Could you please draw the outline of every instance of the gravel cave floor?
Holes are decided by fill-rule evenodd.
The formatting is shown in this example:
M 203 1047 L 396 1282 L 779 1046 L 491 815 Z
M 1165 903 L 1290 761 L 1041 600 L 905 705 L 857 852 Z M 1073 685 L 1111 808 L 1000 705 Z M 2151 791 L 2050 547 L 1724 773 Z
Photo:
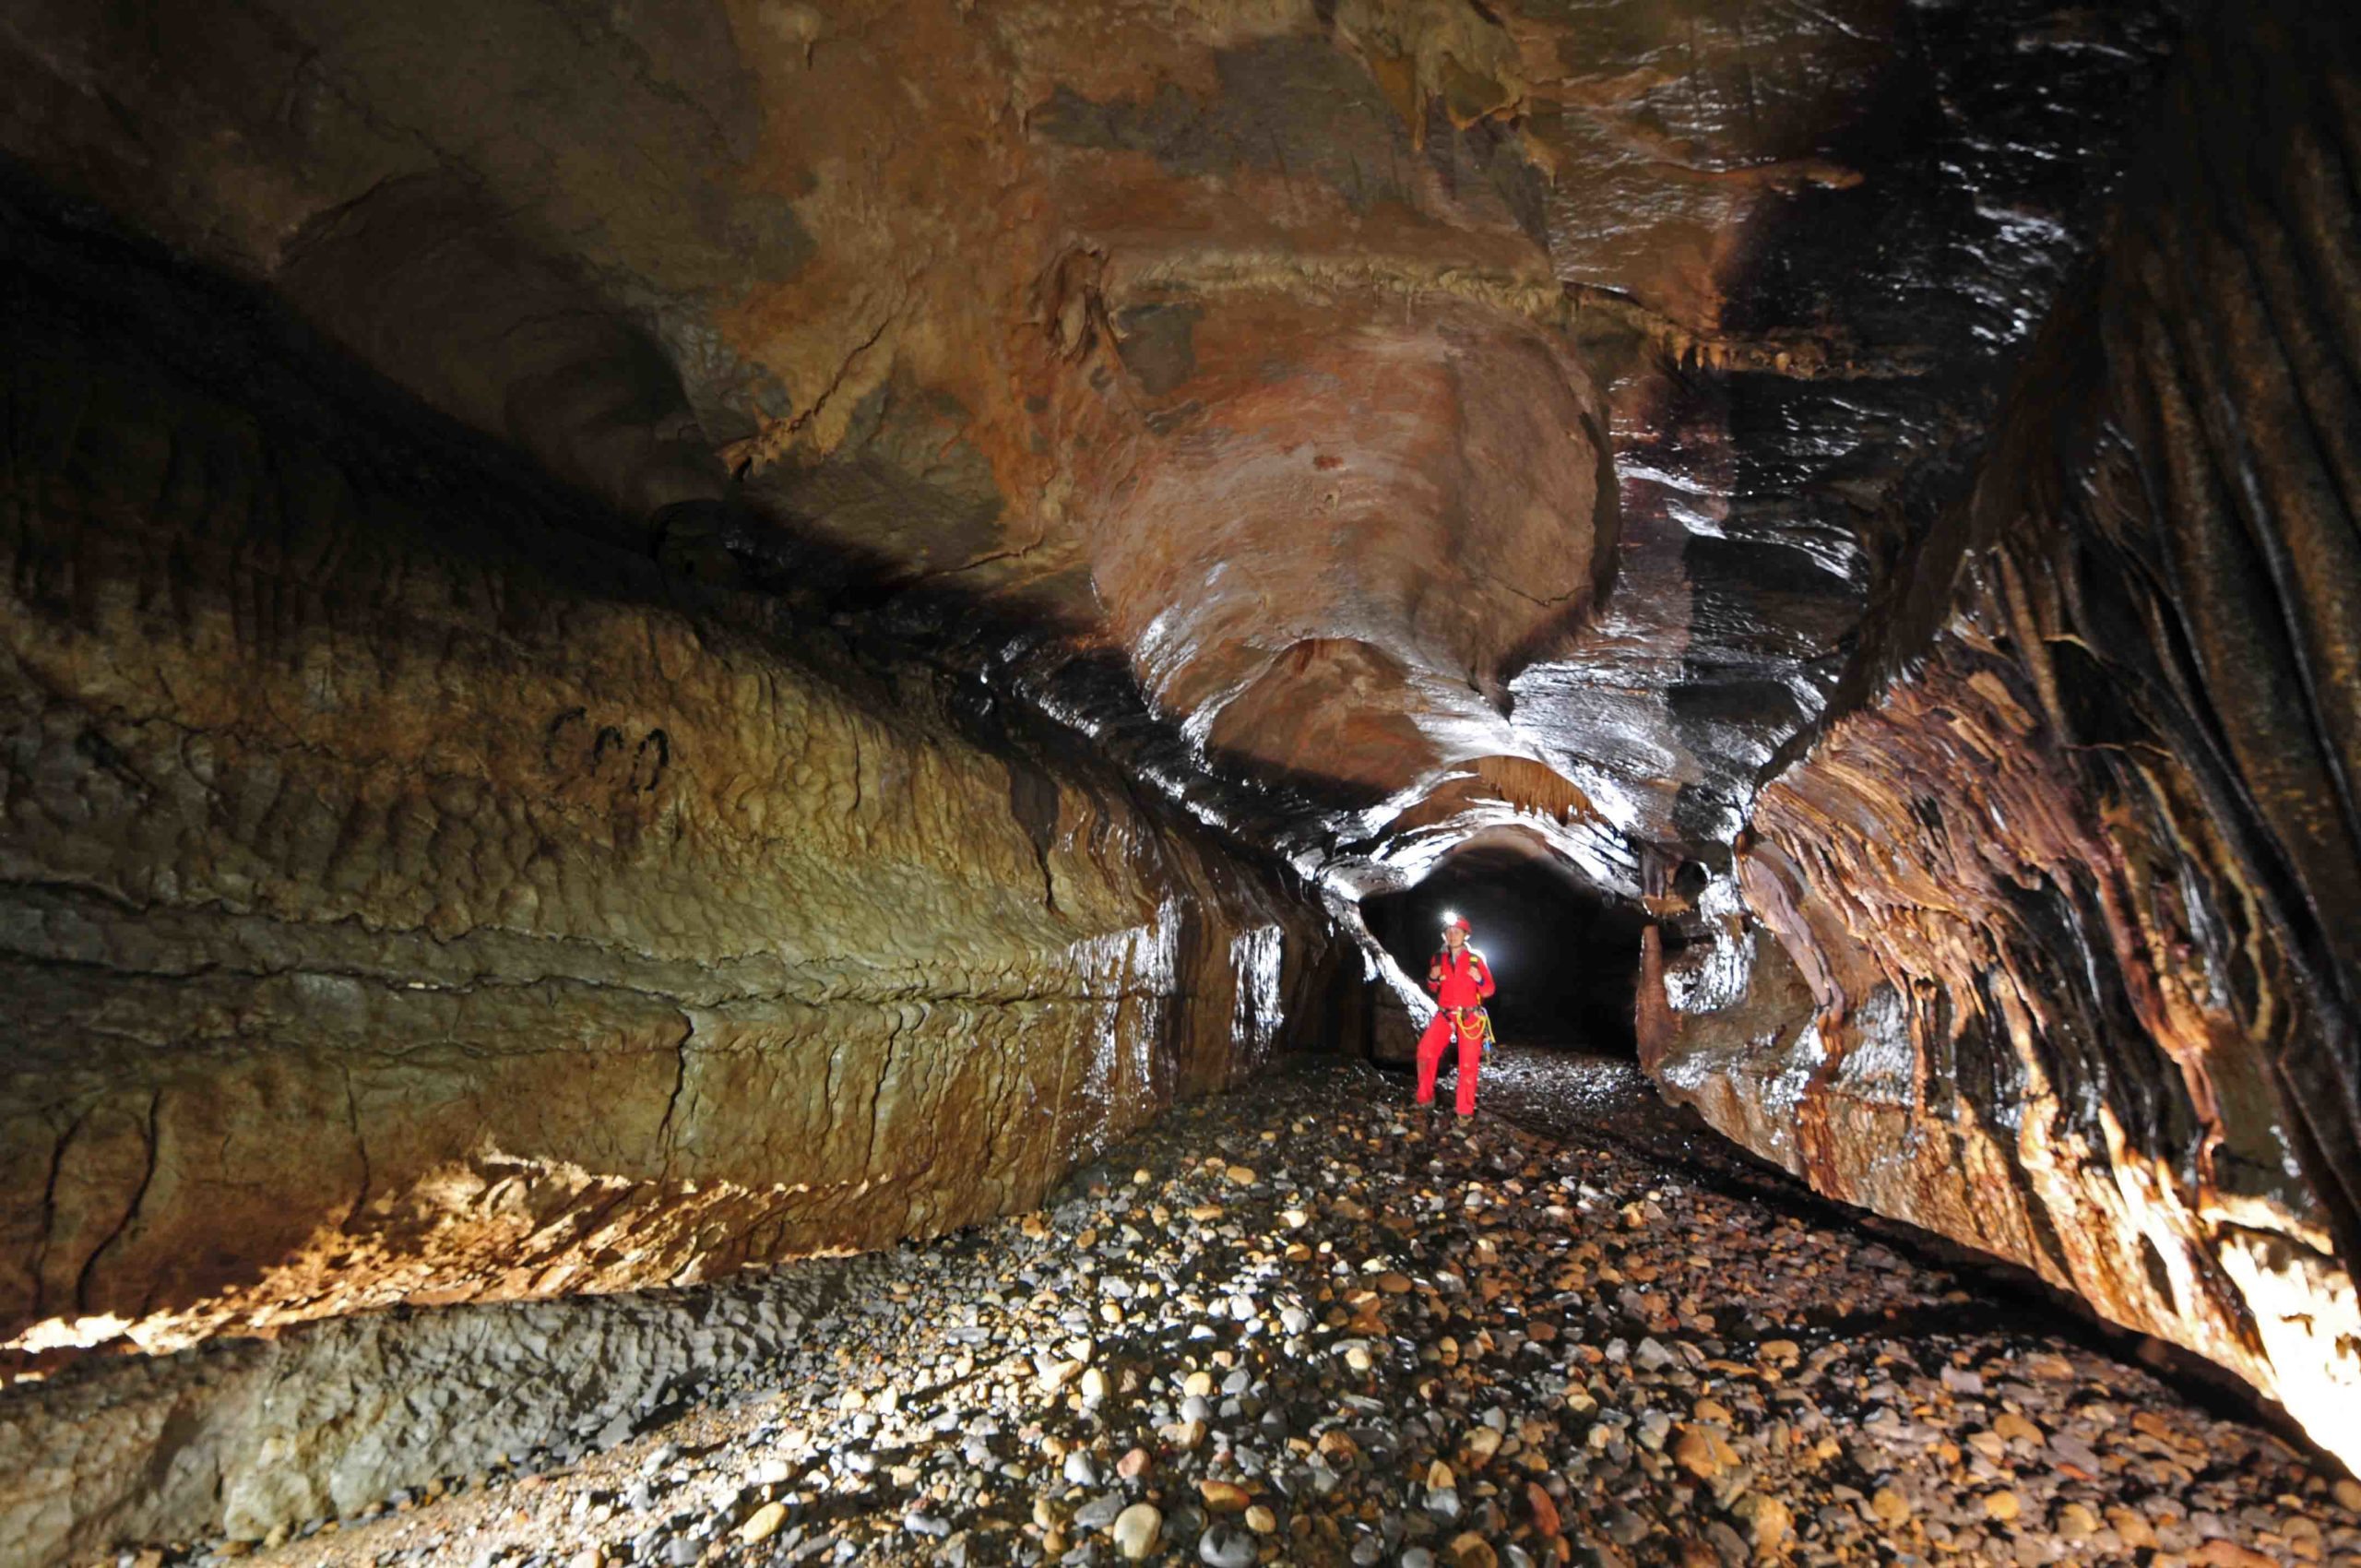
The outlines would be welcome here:
M 1414 1112 L 1404 1077 L 1356 1063 L 1292 1063 L 1241 1092 L 1181 1108 L 1077 1174 L 1045 1210 L 923 1245 L 803 1265 L 834 1284 L 793 1352 L 728 1369 L 647 1431 L 600 1452 L 533 1454 L 254 1546 L 217 1542 L 123 1554 L 125 1568 L 170 1561 L 349 1568 L 689 1568 L 689 1564 L 1165 1562 L 1432 1565 L 2047 1562 L 2361 1566 L 2361 1487 L 2196 1386 L 2143 1365 L 2135 1341 L 2049 1308 L 1968 1259 L 1834 1210 L 1663 1106 L 1627 1061 L 1504 1046 L 1470 1123 Z

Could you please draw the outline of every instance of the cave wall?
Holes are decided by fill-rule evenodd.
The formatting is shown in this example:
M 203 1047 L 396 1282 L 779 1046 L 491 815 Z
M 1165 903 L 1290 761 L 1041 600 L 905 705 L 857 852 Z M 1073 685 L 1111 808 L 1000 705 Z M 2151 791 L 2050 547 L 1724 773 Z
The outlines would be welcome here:
M 2354 1158 L 2345 540 L 2354 510 L 2349 43 L 2297 6 L 2197 25 L 2158 115 L 2136 112 L 2183 32 L 2177 4 L 1469 4 L 1466 0 L 690 1 L 599 11 L 526 0 L 243 0 L 143 9 L 25 0 L 1 32 L 0 149 L 42 183 L 239 279 L 442 417 L 431 464 L 350 434 L 298 382 L 139 313 L 136 286 L 16 307 L 82 324 L 13 385 L 15 506 L 9 951 L 41 976 L 12 1128 L 18 1352 L 131 1330 L 146 1344 L 348 1305 L 607 1287 L 938 1223 L 1033 1190 L 1080 1137 L 1232 1069 L 1231 1035 L 1261 1036 L 1273 940 L 1288 997 L 1314 995 L 1312 917 L 1108 776 L 1016 735 L 988 691 L 1067 715 L 1109 758 L 1356 894 L 1388 890 L 1484 827 L 1527 825 L 1604 890 L 1679 904 L 1648 870 L 1707 858 L 1723 872 L 1639 997 L 1643 1053 L 1666 1084 L 1833 1192 L 1974 1238 L 2275 1388 L 2343 1388 Z M 263 1115 L 320 1183 L 228 1256 L 170 1217 L 223 1213 Z M 2132 119 L 2164 129 L 2092 275 L 2064 296 Z M 910 636 L 985 682 L 877 662 L 819 627 Z M 1363 1033 L 1398 1044 L 1416 1008 L 1376 991 Z M 1998 439 L 1999 388 L 2054 309 Z M 468 431 L 536 469 L 456 458 Z M 499 1136 L 456 1152 L 436 1130 L 476 1121 Z
M 1275 868 L 1168 811 L 960 676 L 847 646 L 764 600 L 685 581 L 612 542 L 607 512 L 351 366 L 255 292 L 177 269 L 146 248 L 18 203 L 0 214 L 0 340 L 7 340 L 0 485 L 0 983 L 12 1020 L 0 1064 L 0 1339 L 12 1371 L 46 1370 L 90 1347 L 155 1350 L 390 1304 L 500 1301 L 694 1281 L 776 1258 L 931 1234 L 1037 1200 L 1073 1163 L 1175 1099 L 1232 1083 L 1267 1055 L 1324 981 L 1325 916 Z
M 2361 144 L 2355 39 L 2319 6 L 2228 9 L 2190 31 L 2096 261 L 2044 329 L 1968 505 L 1934 535 L 1872 621 L 1850 701 L 1758 795 L 1726 876 L 1701 901 L 1700 941 L 1652 962 L 1641 1015 L 1643 1060 L 1668 1091 L 1829 1193 L 2018 1260 L 2107 1314 L 2238 1371 L 2350 1465 L 2361 1457 L 2361 1318 L 2352 1278 L 2361 1135 L 2353 993 L 2361 974 L 2361 857 L 2354 808 L 2361 591 L 2361 226 L 2352 173 Z

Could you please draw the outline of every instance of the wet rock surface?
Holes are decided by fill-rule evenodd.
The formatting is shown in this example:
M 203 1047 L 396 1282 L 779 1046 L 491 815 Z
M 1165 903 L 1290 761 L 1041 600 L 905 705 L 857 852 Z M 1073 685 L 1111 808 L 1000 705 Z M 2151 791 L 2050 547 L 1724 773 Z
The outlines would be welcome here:
M 2203 1354 L 2278 1399 L 2349 1464 L 2361 1455 L 2361 1301 L 2354 1284 L 2361 1051 L 2354 998 L 2357 825 L 2347 786 L 2361 760 L 2346 673 L 2357 666 L 2352 488 L 2361 441 L 2352 375 L 2361 343 L 2348 303 L 2361 277 L 2353 184 L 2318 177 L 2361 133 L 2351 81 L 2361 41 L 2325 10 L 2285 5 L 2201 18 L 2176 55 L 2094 260 L 2039 335 L 1972 498 L 1933 532 L 1864 638 L 1831 719 L 1757 795 L 1725 881 L 1702 897 L 1643 1015 L 1643 1059 L 1719 1127 L 1829 1193 L 2012 1258 L 2107 1315 Z
M 1677 1131 L 1626 1066 L 1534 1056 L 1501 1075 L 1517 1115 L 1548 1114 L 1549 1136 L 1482 1111 L 1470 1124 L 1414 1113 L 1397 1080 L 1363 1067 L 1293 1066 L 1255 1089 L 1182 1109 L 1086 1170 L 1041 1212 L 869 1259 L 782 1270 L 770 1290 L 852 1266 L 860 1290 L 820 1301 L 793 1348 L 712 1363 L 689 1409 L 622 1446 L 585 1457 L 568 1444 L 251 1544 L 158 1547 L 123 1561 L 353 1564 L 1168 1562 L 1403 1564 L 1863 1562 L 2297 1564 L 2361 1561 L 2361 1491 L 2257 1429 L 2200 1408 L 2094 1339 L 2048 1333 L 2016 1308 L 1880 1241 L 1701 1187 L 1679 1168 L 1586 1134 Z
M 1264 853 L 1346 897 L 1398 889 L 1479 835 L 1503 832 L 1651 915 L 1639 1043 L 1660 1084 L 1818 1190 L 2002 1253 L 2113 1317 L 2213 1357 L 2360 1457 L 2361 680 L 2355 29 L 2333 1 L 1186 0 L 712 0 L 589 10 L 537 0 L 261 0 L 147 8 L 24 0 L 0 34 L 4 172 L 267 291 L 277 310 L 570 499 L 453 499 L 479 469 L 258 440 L 238 418 L 159 417 L 109 375 L 11 372 L 9 460 L 30 493 L 11 567 L 8 808 L 32 1039 L 7 1113 L 0 1284 L 25 1354 L 158 1320 L 151 1345 L 220 1320 L 682 1279 L 838 1238 L 926 1232 L 1030 1196 L 1104 1130 L 1229 1075 L 1239 997 L 1321 924 Z M 184 335 L 104 267 L 84 295 L 33 314 Z M 829 695 L 774 700 L 771 631 L 828 644 Z M 293 1126 L 269 1235 L 221 1238 L 281 1125 Z M 655 1193 L 667 1233 L 636 1256 L 603 1221 Z M 1372 990 L 1364 1034 L 1397 1050 L 1416 1004 Z M 822 1087 L 751 1064 L 825 1036 Z M 1059 1104 L 1024 1150 L 995 1142 L 994 1111 Z M 316 401 L 209 346 L 216 381 Z M 1151 794 L 1238 837 L 1173 838 Z
M 257 293 L 198 275 L 76 216 L 14 208 L 0 192 L 0 980 L 13 1029 L 0 1065 L 0 1369 L 37 1373 L 87 1352 L 148 1352 L 386 1305 L 542 1298 L 708 1280 L 748 1264 L 937 1232 L 1038 1199 L 1072 1164 L 1174 1098 L 1231 1082 L 1273 1052 L 1316 991 L 1326 921 L 1299 884 L 932 664 L 850 644 L 763 598 L 688 579 L 599 532 L 613 515 L 354 370 Z
M 1760 767 L 1821 709 L 1865 609 L 1941 507 L 1963 494 L 2001 384 L 2093 230 L 2118 144 L 2177 29 L 2165 4 L 1917 6 L 1869 0 L 1768 8 L 1740 0 L 1207 0 L 976 6 L 938 0 L 684 6 L 568 20 L 535 0 L 248 0 L 226 27 L 196 6 L 148 24 L 41 0 L 0 44 L 26 88 L 0 120 L 0 146 L 42 177 L 237 275 L 267 280 L 318 329 L 450 416 L 517 445 L 674 558 L 822 606 L 846 587 L 1107 737 L 1138 727 L 1169 788 L 1372 886 L 1416 873 L 1408 827 L 1528 815 L 1605 885 L 1636 892 L 1640 841 L 1726 837 Z

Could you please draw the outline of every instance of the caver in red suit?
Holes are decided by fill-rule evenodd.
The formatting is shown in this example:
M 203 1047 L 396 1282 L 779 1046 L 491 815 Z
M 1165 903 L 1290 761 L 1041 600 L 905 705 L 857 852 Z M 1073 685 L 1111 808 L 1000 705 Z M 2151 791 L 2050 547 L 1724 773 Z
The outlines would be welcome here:
M 1483 1002 L 1496 992 L 1493 978 L 1484 956 L 1464 942 L 1455 948 L 1447 944 L 1431 962 L 1427 985 L 1440 1006 L 1418 1041 L 1417 1103 L 1427 1106 L 1433 1102 L 1435 1084 L 1444 1050 L 1455 1039 L 1459 1047 L 1454 1107 L 1460 1116 L 1473 1115 L 1478 1068 L 1484 1043 Z M 1445 929 L 1466 933 L 1472 929 L 1463 918 L 1447 922 Z

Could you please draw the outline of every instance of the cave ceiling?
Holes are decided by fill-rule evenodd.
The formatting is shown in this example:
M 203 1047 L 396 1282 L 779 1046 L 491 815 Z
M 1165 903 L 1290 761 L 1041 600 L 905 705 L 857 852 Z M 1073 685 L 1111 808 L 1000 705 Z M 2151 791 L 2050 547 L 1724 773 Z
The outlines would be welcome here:
M 513 444 L 601 504 L 627 541 L 724 590 L 765 591 L 970 671 L 979 704 L 1021 699 L 1068 722 L 1195 809 L 1351 887 L 1396 884 L 1471 834 L 1522 824 L 1612 890 L 1637 891 L 1645 855 L 1716 856 L 1769 766 L 1822 714 L 1914 545 L 1965 486 L 2016 358 L 2091 239 L 2119 142 L 2173 26 L 2163 5 L 1904 4 L 1898 0 L 1271 0 L 553 6 L 539 0 L 280 0 L 150 9 L 32 0 L 1 31 L 0 146 L 30 178 L 134 220 L 197 261 L 267 281 L 312 328 L 442 411 Z

